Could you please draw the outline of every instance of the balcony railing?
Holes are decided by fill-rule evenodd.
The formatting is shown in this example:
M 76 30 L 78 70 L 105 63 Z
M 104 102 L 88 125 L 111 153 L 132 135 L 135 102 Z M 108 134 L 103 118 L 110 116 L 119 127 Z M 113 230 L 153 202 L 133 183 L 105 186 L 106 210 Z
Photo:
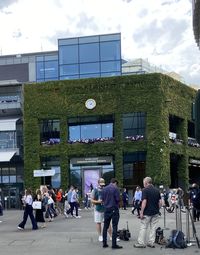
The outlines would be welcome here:
M 183 140 L 181 140 L 178 136 L 178 134 L 173 132 L 169 132 L 169 138 L 173 143 L 178 144 L 183 144 Z
M 200 146 L 200 145 L 196 140 L 195 138 L 188 137 L 188 146 L 195 147 L 199 148 Z

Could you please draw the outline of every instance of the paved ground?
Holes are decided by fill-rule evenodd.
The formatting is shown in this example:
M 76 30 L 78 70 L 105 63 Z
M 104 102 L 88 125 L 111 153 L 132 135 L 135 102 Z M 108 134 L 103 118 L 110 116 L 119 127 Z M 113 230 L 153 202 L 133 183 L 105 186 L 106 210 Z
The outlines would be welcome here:
M 17 225 L 21 220 L 23 215 L 23 211 L 4 211 L 4 215 L 0 218 L 3 222 L 0 225 L 0 255 L 19 255 L 30 255 L 34 254 L 43 255 L 60 255 L 64 254 L 83 255 L 102 255 L 107 254 L 136 255 L 140 254 L 145 255 L 167 255 L 180 254 L 184 255 L 200 253 L 200 249 L 198 249 L 195 243 L 192 246 L 185 249 L 167 249 L 157 244 L 155 249 L 149 248 L 141 249 L 133 248 L 133 245 L 137 238 L 140 223 L 136 216 L 132 215 L 129 208 L 128 211 L 120 210 L 120 214 L 121 216 L 119 226 L 120 229 L 126 226 L 126 221 L 128 221 L 131 234 L 132 234 L 130 241 L 126 242 L 121 240 L 120 243 L 124 248 L 120 250 L 112 250 L 110 247 L 105 249 L 102 248 L 102 244 L 97 241 L 97 235 L 95 229 L 95 225 L 93 222 L 93 211 L 87 211 L 83 209 L 80 211 L 81 219 L 70 218 L 66 219 L 62 216 L 57 217 L 54 222 L 47 223 L 47 227 L 44 229 L 40 229 L 36 231 L 31 230 L 30 220 L 28 220 L 25 230 L 21 231 L 17 229 Z M 163 228 L 165 226 L 167 229 L 163 231 L 166 238 L 169 236 L 170 230 L 175 228 L 175 214 L 166 213 L 166 224 L 164 224 L 163 212 L 160 221 L 159 226 Z M 200 237 L 200 222 L 195 223 Z M 183 231 L 185 234 L 185 214 L 183 214 Z M 108 246 L 111 246 L 110 241 Z

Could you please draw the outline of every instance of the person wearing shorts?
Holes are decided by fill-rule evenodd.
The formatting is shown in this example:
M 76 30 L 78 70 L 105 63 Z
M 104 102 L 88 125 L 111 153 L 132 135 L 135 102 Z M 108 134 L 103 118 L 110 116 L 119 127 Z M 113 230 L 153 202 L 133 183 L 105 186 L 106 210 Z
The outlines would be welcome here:
M 99 237 L 98 238 L 98 239 L 101 243 L 103 241 L 102 230 L 102 225 L 104 221 L 104 207 L 102 203 L 101 197 L 101 193 L 105 184 L 105 180 L 102 178 L 101 177 L 98 181 L 98 185 L 97 187 L 93 189 L 91 196 L 91 201 L 94 205 L 94 221 L 96 224 L 97 232 Z M 111 238 L 111 233 L 112 232 L 111 227 L 109 227 L 108 232 Z

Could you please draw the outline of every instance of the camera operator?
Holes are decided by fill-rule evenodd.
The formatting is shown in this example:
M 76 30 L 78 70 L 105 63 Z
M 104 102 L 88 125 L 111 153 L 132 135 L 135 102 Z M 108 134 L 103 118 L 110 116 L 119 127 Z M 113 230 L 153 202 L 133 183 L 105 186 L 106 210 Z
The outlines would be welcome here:
M 192 186 L 189 191 L 189 205 L 193 207 L 192 208 L 193 219 L 195 223 L 197 219 L 197 221 L 199 221 L 200 215 L 200 211 L 198 210 L 197 209 L 194 205 L 195 200 L 198 193 L 200 192 L 199 187 L 196 183 L 193 183 Z

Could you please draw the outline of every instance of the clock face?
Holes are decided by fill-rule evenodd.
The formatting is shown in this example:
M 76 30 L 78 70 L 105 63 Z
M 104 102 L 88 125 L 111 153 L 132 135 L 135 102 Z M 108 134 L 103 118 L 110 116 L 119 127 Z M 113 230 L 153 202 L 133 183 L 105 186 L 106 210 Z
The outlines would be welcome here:
M 96 101 L 93 99 L 88 99 L 85 103 L 85 105 L 87 109 L 91 109 L 95 108 L 96 104 Z

